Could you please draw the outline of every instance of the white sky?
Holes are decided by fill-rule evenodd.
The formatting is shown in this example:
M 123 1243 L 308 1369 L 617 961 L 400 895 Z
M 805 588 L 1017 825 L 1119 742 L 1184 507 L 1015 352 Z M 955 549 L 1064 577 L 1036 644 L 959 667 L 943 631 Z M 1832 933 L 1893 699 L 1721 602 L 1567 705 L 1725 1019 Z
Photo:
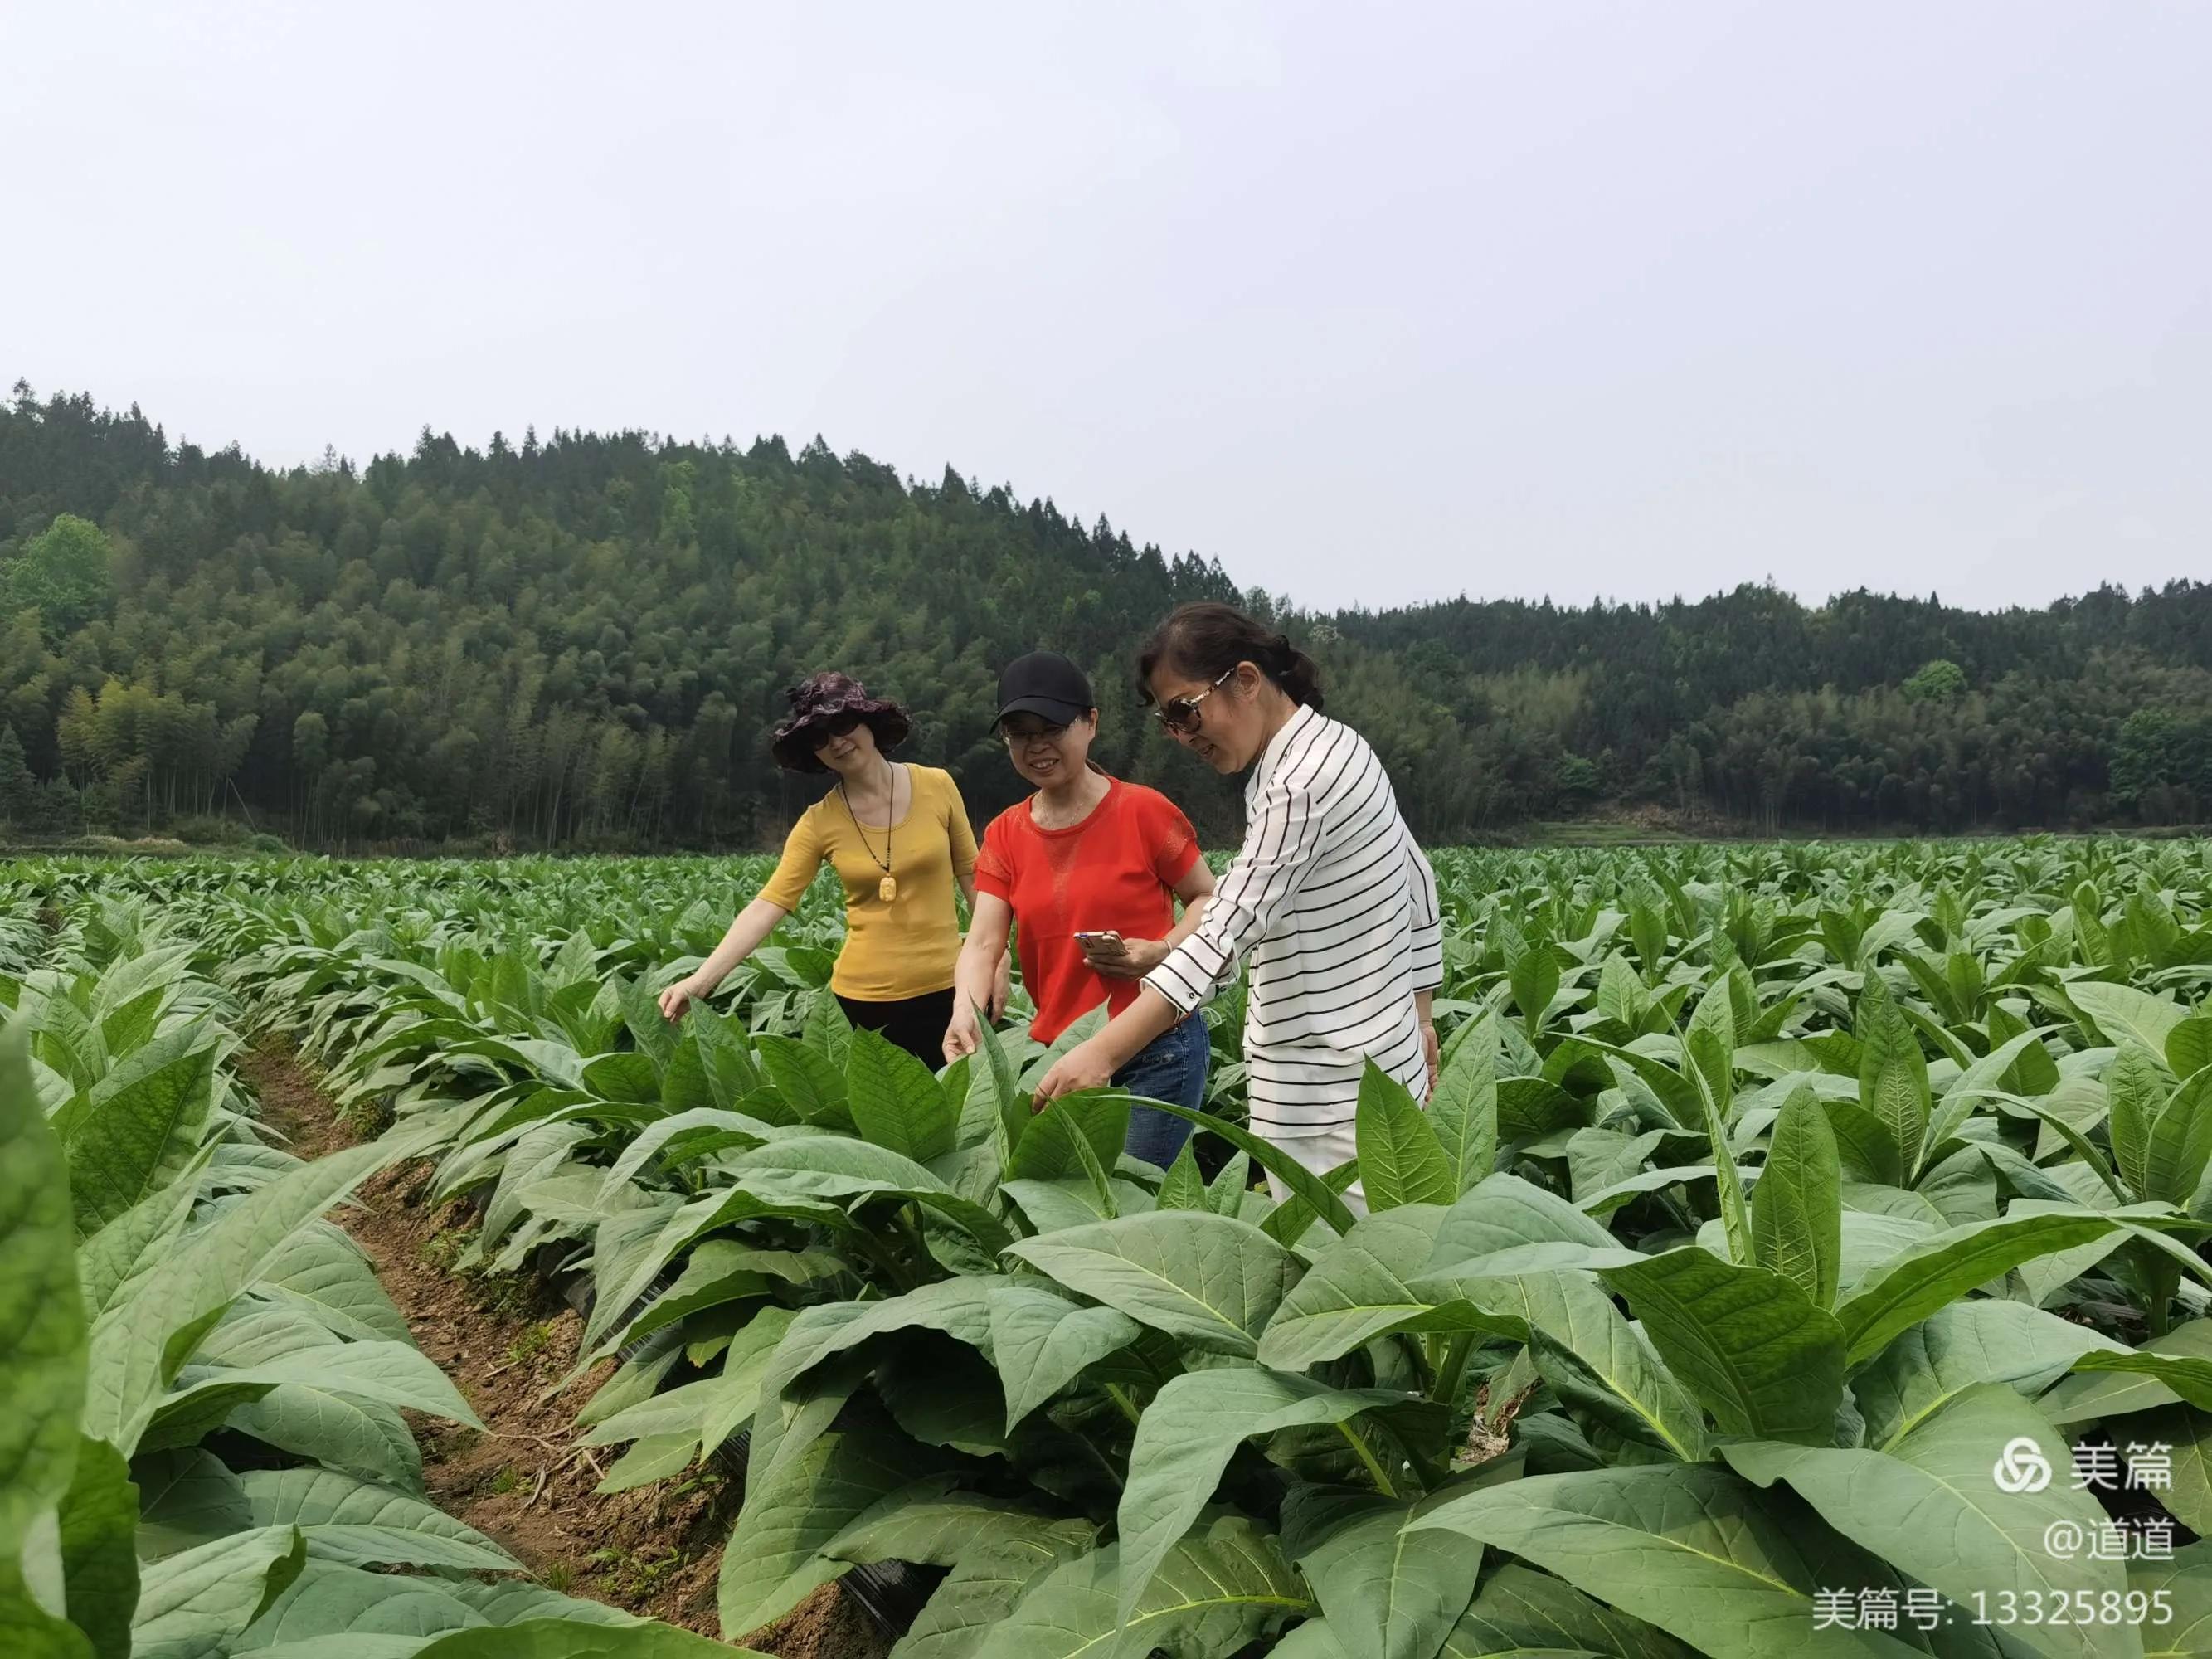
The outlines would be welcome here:
M 1317 4 L 270 4 L 11 0 L 0 15 L 0 380 L 78 391 L 276 463 L 410 447 L 424 422 L 471 445 L 535 424 L 826 439 L 933 482 L 945 465 L 1119 527 L 1313 605 L 1389 604 L 1454 594 L 1661 599 L 1767 577 L 1812 599 L 1863 584 L 1986 607 L 2212 572 L 2212 4 L 1994 3 Z

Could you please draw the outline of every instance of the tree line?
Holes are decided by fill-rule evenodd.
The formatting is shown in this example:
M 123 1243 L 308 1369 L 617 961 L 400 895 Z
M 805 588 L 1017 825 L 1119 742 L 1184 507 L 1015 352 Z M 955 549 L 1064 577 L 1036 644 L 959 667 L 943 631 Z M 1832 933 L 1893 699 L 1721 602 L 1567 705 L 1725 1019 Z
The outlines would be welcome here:
M 1214 561 L 1137 545 L 1111 526 L 947 471 L 933 485 L 829 446 L 564 431 L 470 447 L 425 428 L 411 453 L 283 470 L 169 439 L 142 415 L 18 386 L 0 412 L 0 817 L 21 832 L 154 829 L 221 817 L 334 848 L 457 842 L 507 847 L 750 848 L 769 844 L 820 786 L 777 771 L 765 749 L 787 686 L 817 667 L 844 666 L 915 714 L 908 757 L 952 769 L 979 823 L 1020 792 L 989 727 L 998 666 L 1024 649 L 1050 645 L 1086 665 L 1103 699 L 1102 764 L 1171 792 L 1217 842 L 1238 829 L 1238 790 L 1146 730 L 1132 654 L 1158 617 L 1186 599 L 1221 599 L 1269 615 L 1322 662 L 1330 706 L 1375 742 L 1420 834 L 1440 842 L 1628 807 L 1790 832 L 1924 831 L 2200 821 L 2212 815 L 2212 584 L 2181 581 L 2134 595 L 2108 586 L 2039 610 L 1976 611 L 1858 591 L 1811 607 L 1766 585 L 1659 606 L 1470 601 L 1322 616 L 1237 583 Z

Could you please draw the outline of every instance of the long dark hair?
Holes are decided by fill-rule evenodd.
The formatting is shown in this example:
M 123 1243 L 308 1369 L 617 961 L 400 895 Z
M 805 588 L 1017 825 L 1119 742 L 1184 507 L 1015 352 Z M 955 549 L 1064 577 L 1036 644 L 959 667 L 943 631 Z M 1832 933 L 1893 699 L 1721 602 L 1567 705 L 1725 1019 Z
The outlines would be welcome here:
M 1285 635 L 1271 631 L 1253 618 L 1222 603 L 1205 602 L 1182 605 L 1161 623 L 1139 656 L 1140 692 L 1148 704 L 1153 700 L 1149 681 L 1164 660 L 1190 677 L 1210 682 L 1249 659 L 1295 702 L 1319 712 L 1324 708 L 1319 669 L 1312 659 L 1293 647 Z

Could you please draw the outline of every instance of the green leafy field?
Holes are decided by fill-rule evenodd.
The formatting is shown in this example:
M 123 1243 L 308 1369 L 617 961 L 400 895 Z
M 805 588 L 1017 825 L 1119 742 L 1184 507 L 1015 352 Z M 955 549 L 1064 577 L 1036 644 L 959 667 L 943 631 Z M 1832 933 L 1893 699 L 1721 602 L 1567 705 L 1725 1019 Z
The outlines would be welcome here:
M 405 1498 L 404 1467 L 370 1462 L 373 1435 L 289 1421 L 299 1344 L 325 1393 L 368 1418 L 382 1363 L 430 1404 L 436 1372 L 377 1332 L 374 1281 L 347 1267 L 343 1307 L 303 1289 L 306 1261 L 339 1258 L 320 1213 L 378 1165 L 416 1156 L 483 1215 L 465 1264 L 516 1271 L 552 1246 L 594 1286 L 584 1352 L 624 1359 L 576 1417 L 586 1444 L 623 1448 L 610 1488 L 674 1479 L 709 1453 L 743 1444 L 745 1499 L 721 1568 L 722 1626 L 738 1639 L 858 1565 L 898 1560 L 943 1570 L 901 1656 L 1493 1656 L 2189 1654 L 2212 1649 L 2212 848 L 2202 842 L 1943 843 L 1437 854 L 1449 916 L 1443 1082 L 1426 1110 L 1377 1074 L 1362 1094 L 1358 1164 L 1316 1178 L 1243 1132 L 1236 995 L 1217 1003 L 1210 1156 L 1158 1170 L 1120 1156 L 1127 1100 L 1094 1094 L 1031 1115 L 1026 1091 L 1049 1058 L 1015 1022 L 941 1077 L 845 1022 L 823 989 L 841 920 L 826 889 L 680 1029 L 659 1019 L 653 993 L 704 955 L 764 868 L 757 860 L 15 866 L 0 912 L 0 972 L 17 1011 L 0 1170 L 7 1268 L 0 1369 L 20 1409 L 0 1462 L 7 1613 L 56 1652 L 615 1653 L 694 1640 L 504 1579 L 471 1534 Z M 345 1102 L 392 1115 L 380 1142 L 305 1166 L 264 1143 L 224 1063 L 246 1032 L 289 1036 Z M 422 1581 L 397 1621 L 381 1564 Z M 360 1487 L 391 1492 L 391 1518 L 359 1522 Z M 137 1573 L 135 1630 L 102 1595 Z M 274 1449 L 241 1473 L 210 1446 Z M 1278 1207 L 1252 1165 L 1290 1183 Z

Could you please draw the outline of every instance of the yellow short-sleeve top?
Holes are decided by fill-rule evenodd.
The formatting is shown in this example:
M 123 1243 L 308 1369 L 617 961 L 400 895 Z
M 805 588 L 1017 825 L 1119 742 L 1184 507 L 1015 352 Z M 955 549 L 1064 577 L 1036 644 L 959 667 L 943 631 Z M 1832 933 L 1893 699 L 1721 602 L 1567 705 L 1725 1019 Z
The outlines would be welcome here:
M 939 769 L 906 764 L 912 794 L 906 813 L 889 828 L 858 828 L 836 787 L 799 817 L 787 837 L 779 864 L 758 896 L 787 910 L 795 909 L 825 858 L 833 865 L 847 891 L 848 935 L 830 983 L 834 993 L 857 1000 L 889 1002 L 951 988 L 961 941 L 954 896 L 956 878 L 972 879 L 977 846 L 959 791 L 950 774 Z M 878 895 L 887 840 L 896 896 L 887 902 Z

